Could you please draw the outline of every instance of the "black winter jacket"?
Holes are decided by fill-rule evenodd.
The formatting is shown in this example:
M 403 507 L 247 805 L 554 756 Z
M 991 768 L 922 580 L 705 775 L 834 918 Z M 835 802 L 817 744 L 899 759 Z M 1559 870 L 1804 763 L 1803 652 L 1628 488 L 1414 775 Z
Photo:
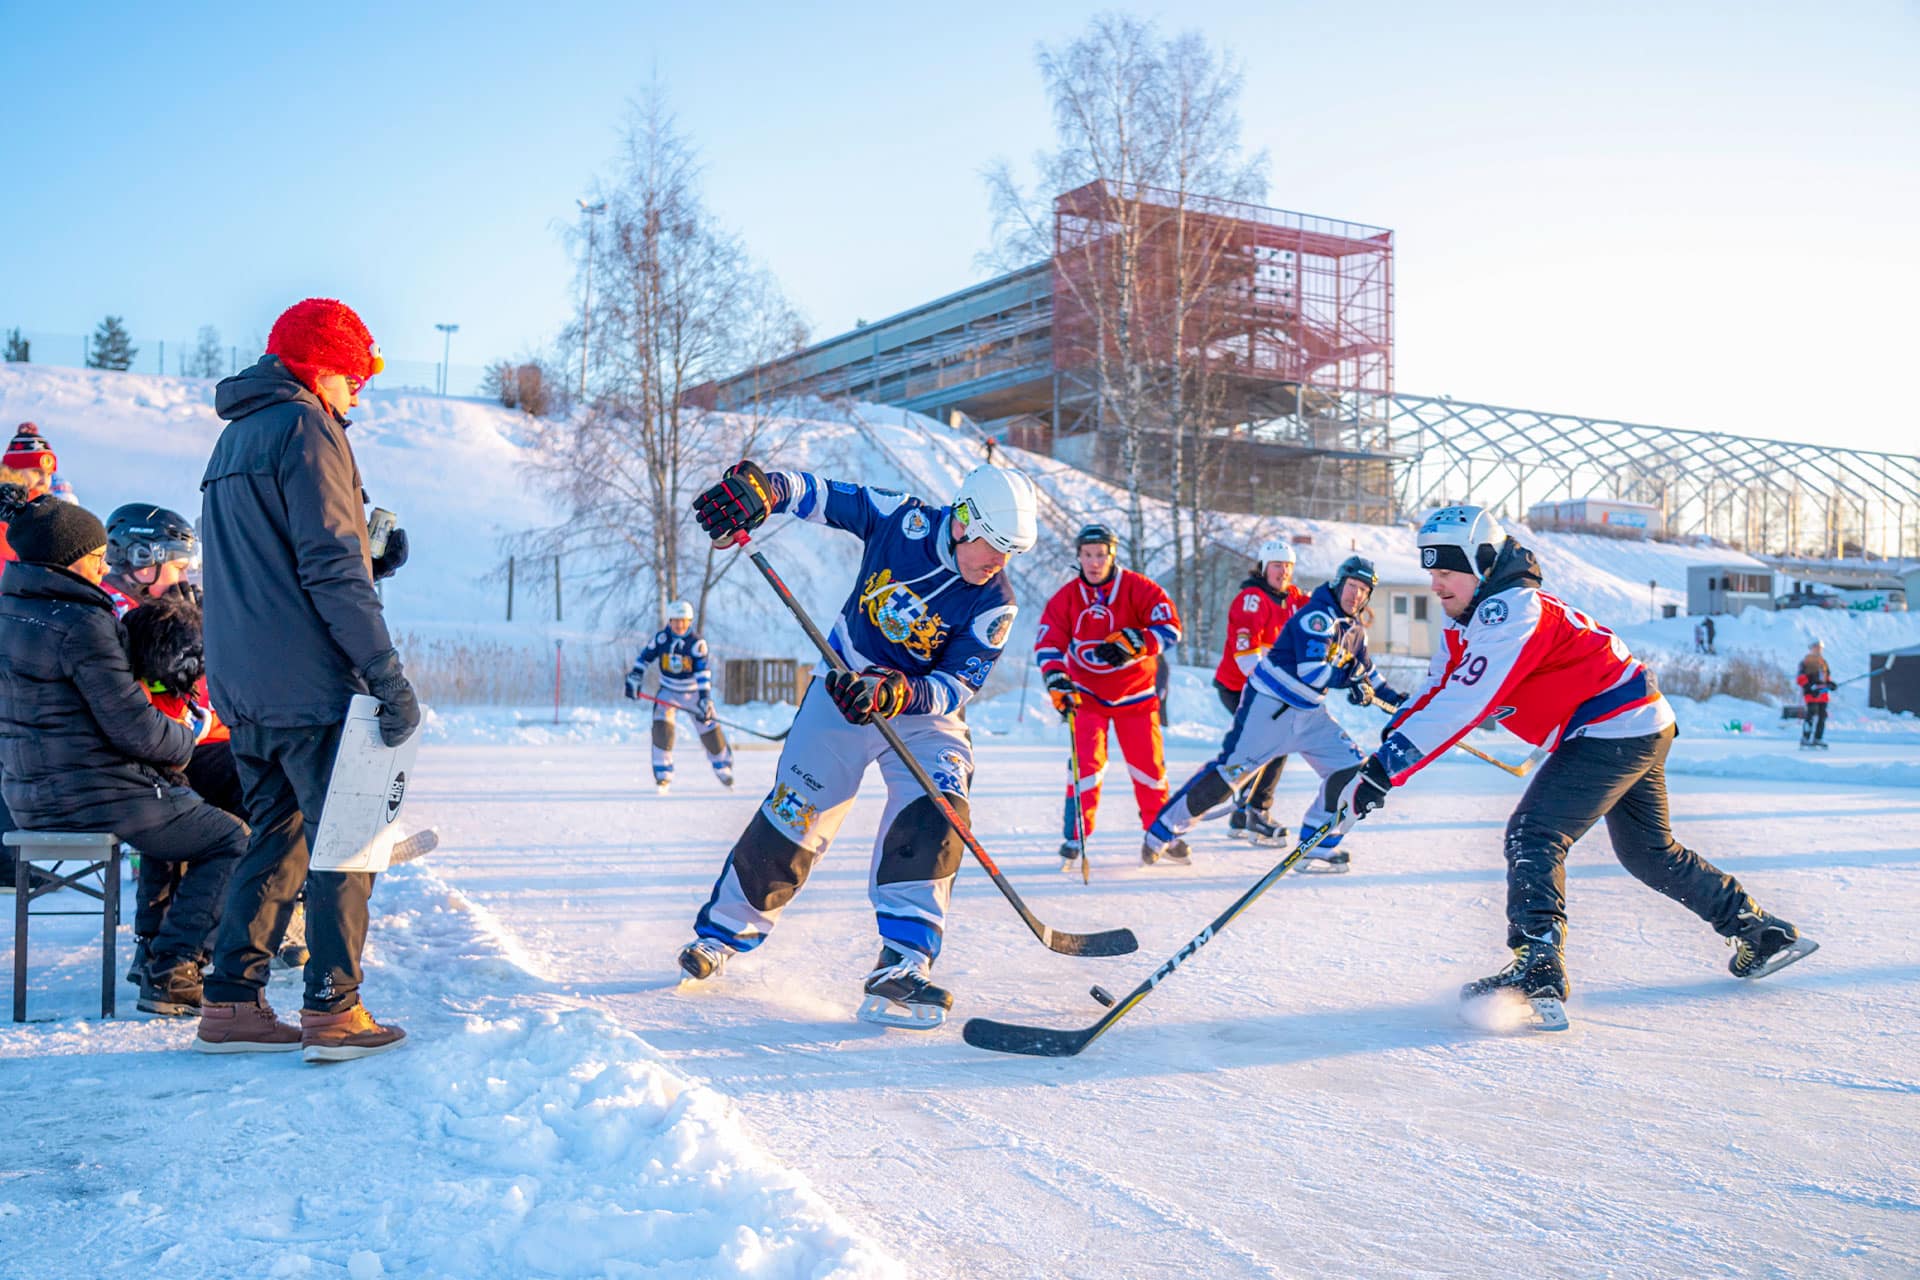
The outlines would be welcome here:
M 105 592 L 62 568 L 15 562 L 0 575 L 0 774 L 8 807 L 22 828 L 82 829 L 128 801 L 151 800 L 174 783 L 168 774 L 185 766 L 195 749 L 191 730 L 156 710 L 130 670 L 123 629 Z
M 360 473 L 345 434 L 346 423 L 271 355 L 217 386 L 215 409 L 229 423 L 217 442 L 203 480 L 202 521 L 205 655 L 212 703 L 229 723 L 287 727 L 339 722 L 353 694 L 368 691 L 358 672 L 393 645 L 373 586 Z

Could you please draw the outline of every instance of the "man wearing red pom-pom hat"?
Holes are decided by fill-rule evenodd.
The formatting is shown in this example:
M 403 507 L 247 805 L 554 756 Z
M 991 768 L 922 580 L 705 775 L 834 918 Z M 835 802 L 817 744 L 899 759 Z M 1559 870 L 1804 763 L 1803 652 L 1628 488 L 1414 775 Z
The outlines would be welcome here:
M 215 409 L 227 422 L 203 478 L 204 647 L 212 701 L 231 728 L 231 744 L 253 831 L 248 852 L 234 875 L 205 990 L 195 1049 L 211 1053 L 302 1049 L 308 1062 L 360 1057 L 396 1046 L 405 1032 L 375 1022 L 358 998 L 372 875 L 308 870 L 309 835 L 317 830 L 349 699 L 360 692 L 380 699 L 380 732 L 390 746 L 404 741 L 419 725 L 419 707 L 385 623 L 374 581 L 396 570 L 407 554 L 405 539 L 396 530 L 379 560 L 370 556 L 360 472 L 348 441 L 346 412 L 385 363 L 367 327 L 349 306 L 332 299 L 307 299 L 288 309 L 274 324 L 262 360 L 217 385 Z M 264 998 L 270 964 L 303 881 L 307 887 L 308 961 L 300 1028 L 279 1022 Z

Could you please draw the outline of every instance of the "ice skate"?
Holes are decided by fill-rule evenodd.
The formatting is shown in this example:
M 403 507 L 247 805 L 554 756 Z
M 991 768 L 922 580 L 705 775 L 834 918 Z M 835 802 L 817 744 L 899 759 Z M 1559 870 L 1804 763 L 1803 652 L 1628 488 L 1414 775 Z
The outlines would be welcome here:
M 1288 836 L 1287 828 L 1273 822 L 1269 816 L 1255 809 L 1235 807 L 1229 820 L 1229 835 L 1231 839 L 1247 841 L 1257 846 L 1276 846 L 1286 843 Z
M 1729 963 L 1729 971 L 1736 977 L 1752 980 L 1762 978 L 1803 958 L 1818 949 L 1818 943 L 1800 935 L 1795 926 L 1756 908 L 1740 913 L 1741 931 L 1727 941 L 1735 947 L 1735 954 Z
M 1059 848 L 1058 853 L 1061 860 L 1059 870 L 1069 873 L 1077 869 L 1080 859 L 1083 855 L 1083 849 L 1080 843 L 1074 840 L 1065 840 Z
M 665 779 L 656 779 L 656 795 L 661 796 L 665 796 L 669 794 L 671 789 L 669 780 Z
M 1506 968 L 1496 974 L 1462 985 L 1460 996 L 1467 1017 L 1478 1024 L 1496 1028 L 1512 1025 L 1506 1016 L 1507 1008 L 1520 1012 L 1519 1026 L 1546 1031 L 1566 1030 L 1569 1025 L 1564 1006 L 1569 990 L 1559 947 L 1549 943 L 1530 940 L 1513 949 L 1514 959 Z
M 720 974 L 733 953 L 726 945 L 713 938 L 699 937 L 682 949 L 678 957 L 678 963 L 689 981 L 703 981 Z
M 717 768 L 715 772 L 716 777 L 725 789 L 733 790 L 735 781 L 732 768 Z
M 1350 869 L 1350 855 L 1344 848 L 1326 852 L 1317 848 L 1307 852 L 1295 866 L 1296 871 L 1301 873 L 1326 875 L 1347 873 Z
M 927 976 L 929 962 L 913 953 L 904 953 L 883 944 L 876 967 L 867 977 L 864 987 L 867 997 L 859 1007 L 858 1018 L 882 1026 L 918 1030 L 930 1030 L 941 1025 L 954 1000 L 950 992 L 931 983 Z
M 1162 861 L 1175 865 L 1186 866 L 1191 864 L 1191 849 L 1182 838 L 1176 837 L 1157 847 L 1150 835 L 1143 843 L 1141 858 L 1143 865 L 1150 866 Z

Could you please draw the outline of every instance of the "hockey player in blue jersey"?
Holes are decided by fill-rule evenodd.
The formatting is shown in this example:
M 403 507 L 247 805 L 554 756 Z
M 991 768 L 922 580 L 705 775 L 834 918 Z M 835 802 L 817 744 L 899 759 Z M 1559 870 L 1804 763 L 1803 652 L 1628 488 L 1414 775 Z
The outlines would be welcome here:
M 652 721 L 652 764 L 657 790 L 666 794 L 672 779 L 676 708 L 696 718 L 700 738 L 716 776 L 730 790 L 733 785 L 733 754 L 714 716 L 707 644 L 692 628 L 694 613 L 691 603 L 676 600 L 666 608 L 666 624 L 639 653 L 626 679 L 626 697 L 637 700 L 643 691 L 647 664 L 658 661 L 660 674 Z
M 1371 560 L 1352 555 L 1341 564 L 1333 581 L 1318 588 L 1291 617 L 1268 652 L 1254 668 L 1219 754 L 1171 797 L 1148 831 L 1143 861 L 1190 862 L 1190 852 L 1181 836 L 1206 814 L 1226 802 L 1270 760 L 1289 753 L 1303 756 L 1322 779 L 1362 759 L 1362 753 L 1324 706 L 1327 693 L 1344 688 L 1354 705 L 1369 705 L 1378 698 L 1397 705 L 1405 699 L 1383 679 L 1370 662 L 1363 616 L 1378 578 Z M 1301 870 L 1345 872 L 1351 862 L 1337 835 L 1329 835 L 1298 865 Z M 1331 815 L 1315 792 L 1300 828 L 1308 832 L 1326 823 Z
M 970 734 L 959 712 L 991 672 L 1011 631 L 1017 607 L 1003 569 L 1011 556 L 1032 548 L 1037 536 L 1035 496 L 1024 476 L 988 465 L 966 476 L 951 506 L 800 472 L 768 472 L 742 461 L 695 502 L 699 524 L 716 543 L 730 543 L 776 512 L 841 529 L 865 543 L 857 580 L 830 632 L 829 643 L 847 666 L 809 684 L 778 762 L 772 789 L 730 852 L 678 963 L 691 980 L 711 978 L 732 955 L 760 946 L 830 843 L 848 812 L 866 768 L 877 761 L 888 792 L 872 854 L 869 889 L 881 942 L 878 965 L 867 975 L 860 1017 L 885 1025 L 925 1028 L 939 1024 L 952 1003 L 952 994 L 930 982 L 963 843 L 872 723 L 884 716 L 964 821 L 973 767 Z

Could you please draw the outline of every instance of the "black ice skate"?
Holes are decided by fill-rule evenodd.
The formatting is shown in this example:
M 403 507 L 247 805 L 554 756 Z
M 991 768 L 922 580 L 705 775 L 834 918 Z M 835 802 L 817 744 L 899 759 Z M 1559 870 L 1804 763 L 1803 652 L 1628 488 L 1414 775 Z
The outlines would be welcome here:
M 1295 866 L 1297 872 L 1308 874 L 1346 874 L 1350 869 L 1350 854 L 1344 849 L 1336 849 L 1330 852 L 1322 852 L 1317 848 L 1307 852 Z
M 1564 1007 L 1569 991 L 1560 949 L 1554 944 L 1530 940 L 1513 949 L 1514 960 L 1499 973 L 1462 985 L 1461 1002 L 1525 1000 L 1531 1008 L 1531 1028 L 1548 1031 L 1566 1030 L 1569 1025 Z
M 1083 854 L 1082 847 L 1078 841 L 1069 839 L 1063 842 L 1058 851 L 1061 860 L 1060 871 L 1070 873 L 1078 868 L 1079 861 Z
M 1229 836 L 1234 839 L 1248 841 L 1258 846 L 1277 846 L 1285 843 L 1289 837 L 1287 828 L 1273 822 L 1269 816 L 1254 809 L 1235 807 L 1229 822 Z
M 954 1000 L 950 992 L 931 983 L 927 976 L 928 960 L 911 953 L 905 954 L 883 944 L 875 969 L 867 976 L 864 986 L 867 998 L 860 1005 L 857 1016 L 862 1020 L 884 1026 L 918 1030 L 930 1030 L 941 1025 Z
M 1191 865 L 1191 849 L 1182 838 L 1176 837 L 1157 847 L 1150 835 L 1143 843 L 1141 858 L 1143 865 L 1151 866 L 1162 861 L 1175 865 L 1186 866 Z
M 719 974 L 732 954 L 731 948 L 715 939 L 699 937 L 682 949 L 678 957 L 678 964 L 690 981 L 702 981 Z
M 1733 976 L 1745 979 L 1758 979 L 1798 961 L 1818 949 L 1818 942 L 1802 937 L 1792 924 L 1766 913 L 1755 906 L 1739 914 L 1740 932 L 1727 941 L 1736 948 L 1728 967 Z

